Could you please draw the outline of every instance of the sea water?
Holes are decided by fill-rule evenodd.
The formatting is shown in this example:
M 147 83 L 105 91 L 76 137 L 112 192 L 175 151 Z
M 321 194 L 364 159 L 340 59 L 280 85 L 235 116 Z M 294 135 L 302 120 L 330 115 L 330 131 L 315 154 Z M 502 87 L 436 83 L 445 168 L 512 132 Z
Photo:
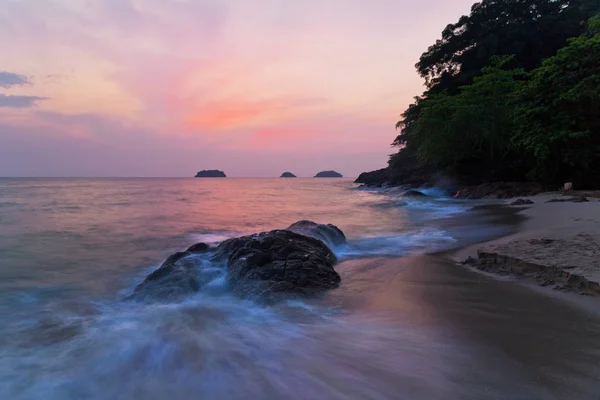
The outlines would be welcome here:
M 0 180 L 0 399 L 433 399 L 502 398 L 509 392 L 522 399 L 544 391 L 526 380 L 513 379 L 510 359 L 496 358 L 503 371 L 485 377 L 478 368 L 486 357 L 495 357 L 493 350 L 476 346 L 442 321 L 425 323 L 427 300 L 400 300 L 409 293 L 393 287 L 403 267 L 382 260 L 409 260 L 417 255 L 451 249 L 462 242 L 500 234 L 498 225 L 454 222 L 473 205 L 444 197 L 439 191 L 429 191 L 427 197 L 406 197 L 401 189 L 361 191 L 349 179 L 4 179 Z M 214 264 L 213 280 L 196 294 L 174 303 L 141 304 L 122 300 L 170 254 L 197 242 L 216 243 L 230 237 L 284 227 L 303 219 L 335 224 L 346 233 L 348 244 L 332 249 L 341 261 L 336 267 L 343 279 L 341 287 L 319 298 L 265 305 L 233 296 L 226 287 L 226 266 Z M 384 306 L 375 306 L 381 293 L 387 293 Z M 456 365 L 472 366 L 464 377 Z

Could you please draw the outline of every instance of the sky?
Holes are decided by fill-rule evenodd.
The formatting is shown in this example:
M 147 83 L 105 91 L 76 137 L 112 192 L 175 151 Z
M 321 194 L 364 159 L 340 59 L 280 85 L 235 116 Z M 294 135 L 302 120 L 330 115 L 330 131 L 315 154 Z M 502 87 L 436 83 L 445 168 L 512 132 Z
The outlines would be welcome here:
M 401 113 L 423 89 L 423 82 L 413 67 L 422 53 L 439 38 L 444 27 L 470 11 L 473 0 L 5 0 L 0 2 L 0 176 L 38 176 L 165 177 L 192 176 L 200 169 L 222 169 L 230 176 L 267 177 L 290 171 L 299 176 L 313 176 L 317 171 L 333 169 L 351 178 L 361 172 L 384 167 L 394 149 L 389 146 L 397 134 L 394 127 Z

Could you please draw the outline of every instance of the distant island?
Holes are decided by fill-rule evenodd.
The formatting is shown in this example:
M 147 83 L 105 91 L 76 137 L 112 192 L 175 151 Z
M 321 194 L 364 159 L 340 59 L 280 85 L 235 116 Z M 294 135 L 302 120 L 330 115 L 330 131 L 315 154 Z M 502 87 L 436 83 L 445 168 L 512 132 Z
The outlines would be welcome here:
M 316 174 L 315 177 L 316 178 L 341 178 L 344 176 L 343 175 L 335 171 L 331 170 L 327 171 L 322 171 Z
M 296 178 L 297 176 L 290 172 L 285 172 L 279 177 L 284 178 Z
M 195 176 L 197 178 L 225 178 L 226 174 L 222 171 L 218 170 L 203 170 L 198 172 Z

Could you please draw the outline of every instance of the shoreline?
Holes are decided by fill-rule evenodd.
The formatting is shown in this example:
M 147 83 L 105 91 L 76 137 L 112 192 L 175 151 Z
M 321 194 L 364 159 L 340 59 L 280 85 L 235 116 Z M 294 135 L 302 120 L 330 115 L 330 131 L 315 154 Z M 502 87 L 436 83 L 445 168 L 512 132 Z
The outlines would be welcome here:
M 587 202 L 573 202 L 563 201 L 568 198 L 557 192 L 545 192 L 537 195 L 522 198 L 534 203 L 521 206 L 510 206 L 511 200 L 493 203 L 504 207 L 519 208 L 517 212 L 523 219 L 516 227 L 516 232 L 491 240 L 465 246 L 445 254 L 449 259 L 470 269 L 497 277 L 508 276 L 516 278 L 520 283 L 535 284 L 544 289 L 551 288 L 555 292 L 566 292 L 600 298 L 600 227 L 600 199 L 589 198 Z M 563 200 L 559 202 L 549 202 L 554 199 Z

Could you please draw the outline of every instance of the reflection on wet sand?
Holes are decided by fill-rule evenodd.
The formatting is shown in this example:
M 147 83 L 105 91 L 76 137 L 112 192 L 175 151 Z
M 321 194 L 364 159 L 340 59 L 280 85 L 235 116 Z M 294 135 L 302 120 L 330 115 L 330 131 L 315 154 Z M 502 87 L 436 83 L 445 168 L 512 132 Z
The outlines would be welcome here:
M 500 280 L 458 266 L 440 256 L 420 256 L 403 258 L 380 258 L 344 262 L 339 268 L 344 283 L 339 291 L 332 293 L 328 300 L 349 308 L 368 319 L 375 317 L 418 332 L 427 332 L 432 340 L 422 351 L 429 363 L 434 363 L 440 349 L 453 352 L 451 380 L 457 387 L 447 386 L 449 398 L 464 398 L 533 399 L 597 399 L 600 392 L 600 321 L 596 316 L 565 301 L 514 283 Z M 431 388 L 415 388 L 414 398 L 425 398 Z

